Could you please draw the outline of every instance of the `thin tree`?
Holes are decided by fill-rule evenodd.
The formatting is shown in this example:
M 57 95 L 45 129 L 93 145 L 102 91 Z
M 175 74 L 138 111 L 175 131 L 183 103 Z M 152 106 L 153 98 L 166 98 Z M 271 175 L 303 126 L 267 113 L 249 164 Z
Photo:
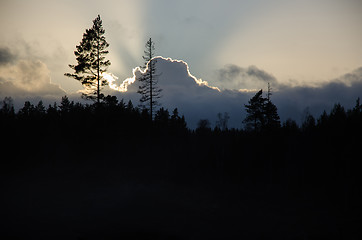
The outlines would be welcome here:
M 223 116 L 222 113 L 218 113 L 217 116 L 218 120 L 216 122 L 216 127 L 223 131 L 227 130 L 228 126 L 228 121 L 230 118 L 228 113 L 226 112 L 225 111 Z
M 269 83 L 268 82 L 268 87 L 267 98 L 265 99 L 264 110 L 265 118 L 265 122 L 266 128 L 270 130 L 280 128 L 280 118 L 277 112 L 277 108 L 275 104 L 272 103 L 271 98 L 272 93 L 271 91 L 272 89 Z
M 145 64 L 144 68 L 146 71 L 140 79 L 141 84 L 139 87 L 138 91 L 141 95 L 140 101 L 142 106 L 148 110 L 152 120 L 155 109 L 155 106 L 159 106 L 159 102 L 157 101 L 161 96 L 160 94 L 162 90 L 158 86 L 158 76 L 160 76 L 156 74 L 156 61 L 158 60 L 154 59 L 155 53 L 155 48 L 154 43 L 150 37 L 145 46 L 146 48 L 143 58 L 145 60 Z
M 101 94 L 101 90 L 103 86 L 107 85 L 107 81 L 102 77 L 102 73 L 106 72 L 108 66 L 111 64 L 110 61 L 105 59 L 105 55 L 108 54 L 108 50 L 106 50 L 109 46 L 106 40 L 104 35 L 105 31 L 102 25 L 102 21 L 99 14 L 95 20 L 93 20 L 93 24 L 92 28 L 85 30 L 87 31 L 83 34 L 83 38 L 79 45 L 76 46 L 76 50 L 74 53 L 76 57 L 77 63 L 76 65 L 69 65 L 70 68 L 74 70 L 74 73 L 65 73 L 65 76 L 73 78 L 81 82 L 86 89 L 86 90 L 81 96 L 88 99 L 96 100 L 98 104 L 103 97 L 103 94 Z
M 315 119 L 311 113 L 310 114 L 309 107 L 308 107 L 304 109 L 303 113 L 302 122 L 302 126 L 301 126 L 304 133 L 306 133 L 313 132 L 311 131 L 315 129 L 316 123 Z
M 268 88 L 267 97 L 267 101 L 269 102 L 272 100 L 270 100 L 272 93 L 271 91 L 272 89 L 269 82 L 268 83 Z

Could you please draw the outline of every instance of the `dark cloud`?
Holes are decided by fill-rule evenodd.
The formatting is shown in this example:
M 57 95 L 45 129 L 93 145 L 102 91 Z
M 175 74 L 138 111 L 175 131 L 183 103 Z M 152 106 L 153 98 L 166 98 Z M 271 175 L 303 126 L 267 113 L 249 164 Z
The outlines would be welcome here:
M 335 79 L 331 80 L 330 82 L 318 87 L 310 87 L 306 86 L 292 87 L 284 86 L 274 93 L 273 97 L 274 101 L 278 107 L 281 116 L 294 118 L 295 120 L 300 121 L 303 110 L 308 107 L 312 114 L 317 118 L 325 109 L 328 113 L 333 107 L 335 103 L 340 103 L 347 108 L 352 108 L 354 105 L 357 98 L 362 96 L 362 67 Z
M 228 112 L 230 116 L 230 126 L 240 128 L 243 117 L 242 104 L 247 102 L 253 93 L 242 93 L 238 91 L 230 90 L 221 91 L 214 87 L 209 85 L 207 82 L 197 78 L 189 72 L 188 64 L 183 61 L 174 60 L 161 58 L 157 58 L 157 70 L 156 74 L 159 74 L 159 86 L 163 89 L 160 101 L 163 107 L 168 108 L 171 112 L 174 108 L 178 108 L 179 112 L 185 115 L 189 127 L 194 128 L 197 126 L 197 122 L 201 119 L 209 119 L 214 127 L 218 112 Z M 137 93 L 139 82 L 137 81 L 128 87 L 128 91 L 124 93 L 117 93 L 118 97 L 126 100 L 130 99 L 137 105 L 140 97 Z M 137 71 L 136 76 L 140 77 L 141 72 Z
M 343 83 L 332 82 L 321 87 L 316 88 L 308 87 L 303 87 L 285 88 L 282 90 L 275 92 L 272 98 L 273 102 L 278 106 L 280 116 L 285 120 L 285 119 L 290 117 L 300 123 L 304 109 L 308 108 L 314 117 L 319 117 L 325 109 L 328 113 L 333 107 L 335 103 L 340 103 L 348 109 L 353 107 L 357 98 L 362 96 L 362 82 L 355 82 L 350 86 L 348 86 Z
M 254 66 L 249 66 L 246 70 L 246 72 L 247 76 L 256 78 L 257 79 L 264 82 L 269 82 L 274 83 L 276 82 L 276 78 L 270 74 L 262 70 L 261 70 Z
M 16 57 L 10 50 L 8 47 L 0 47 L 0 67 L 5 65 L 13 63 L 15 61 Z
M 173 108 L 177 107 L 180 113 L 185 115 L 189 127 L 195 128 L 199 119 L 209 119 L 213 127 L 217 119 L 217 113 L 228 112 L 230 116 L 229 127 L 241 128 L 243 120 L 246 114 L 244 106 L 256 92 L 243 92 L 235 90 L 218 90 L 206 85 L 206 83 L 199 85 L 196 80 L 203 81 L 193 76 L 189 73 L 187 63 L 180 61 L 174 61 L 170 59 L 159 58 L 156 66 L 160 74 L 159 79 L 159 86 L 163 89 L 160 101 L 162 105 L 172 111 Z M 352 72 L 334 80 L 320 87 L 292 87 L 284 85 L 278 85 L 272 96 L 272 101 L 277 105 L 279 114 L 283 122 L 290 117 L 300 123 L 303 115 L 303 112 L 307 107 L 316 118 L 325 110 L 330 111 L 335 103 L 340 103 L 349 109 L 354 106 L 357 97 L 362 97 L 362 68 Z M 255 67 L 251 67 L 244 69 L 234 66 L 228 66 L 229 71 L 224 72 L 225 76 L 238 76 L 241 74 L 247 74 L 259 79 L 259 81 L 265 83 L 269 81 L 278 84 L 273 76 Z M 118 97 L 126 100 L 131 99 L 136 105 L 140 97 L 137 93 L 138 83 L 137 81 L 129 87 L 129 91 L 125 93 L 117 93 Z
M 241 67 L 233 64 L 229 64 L 220 69 L 217 71 L 217 75 L 218 81 L 221 87 L 225 89 L 257 89 L 264 88 L 268 82 L 276 86 L 277 82 L 275 77 L 269 73 L 254 66 L 250 66 L 246 68 Z

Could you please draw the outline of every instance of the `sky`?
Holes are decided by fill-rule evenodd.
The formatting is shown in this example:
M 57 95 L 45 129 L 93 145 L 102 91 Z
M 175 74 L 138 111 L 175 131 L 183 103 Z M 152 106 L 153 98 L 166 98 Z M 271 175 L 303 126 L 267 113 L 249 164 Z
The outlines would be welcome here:
M 76 98 L 83 87 L 75 80 L 64 76 L 70 69 L 67 64 L 75 64 L 74 51 L 86 29 L 91 28 L 93 19 L 100 13 L 106 33 L 106 39 L 110 45 L 108 57 L 112 64 L 107 71 L 118 77 L 116 85 L 133 76 L 133 69 L 143 64 L 142 56 L 146 42 L 151 36 L 156 46 L 156 54 L 162 57 L 159 68 L 166 72 L 160 80 L 165 97 L 161 101 L 165 107 L 178 107 L 180 112 L 184 113 L 191 126 L 200 118 L 212 118 L 216 112 L 230 111 L 235 127 L 239 127 L 243 116 L 242 107 L 256 90 L 267 87 L 267 82 L 271 82 L 274 92 L 273 98 L 283 119 L 291 117 L 298 121 L 306 107 L 313 113 L 319 115 L 323 108 L 331 108 L 335 102 L 352 105 L 358 96 L 362 80 L 362 0 L 277 0 L 273 1 L 263 0 L 244 1 L 240 0 L 185 0 L 181 1 L 165 0 L 95 1 L 72 0 L 68 1 L 39 1 L 0 0 L 0 94 L 0 98 L 11 95 L 15 100 L 34 99 L 58 99 L 65 94 Z M 179 93 L 189 82 L 190 74 L 196 79 L 207 82 L 210 88 L 192 82 L 195 91 L 176 95 L 185 99 L 171 95 L 176 88 Z M 132 98 L 135 102 L 139 98 L 134 94 L 135 86 L 125 93 L 104 89 L 120 98 Z M 187 69 L 186 73 L 178 70 L 183 63 Z

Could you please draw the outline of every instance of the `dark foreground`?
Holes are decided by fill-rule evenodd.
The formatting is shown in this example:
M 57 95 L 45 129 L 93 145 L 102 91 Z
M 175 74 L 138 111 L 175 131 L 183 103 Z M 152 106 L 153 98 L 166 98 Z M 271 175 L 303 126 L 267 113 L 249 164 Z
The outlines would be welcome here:
M 110 143 L 101 150 L 94 149 L 86 150 L 58 142 L 54 144 L 43 143 L 48 149 L 39 152 L 27 147 L 20 149 L 13 158 L 5 161 L 19 161 L 19 164 L 8 164 L 2 167 L 1 180 L 1 221 L 0 236 L 4 239 L 220 239 L 361 239 L 361 200 L 360 169 L 350 169 L 347 165 L 333 166 L 341 158 L 352 166 L 361 166 L 353 162 L 355 156 L 344 152 L 337 157 L 334 150 L 329 148 L 323 149 L 320 154 L 327 150 L 333 152 L 327 154 L 325 159 L 317 159 L 314 147 L 301 151 L 294 143 L 280 142 L 288 145 L 284 156 L 280 158 L 263 144 L 264 149 L 259 151 L 249 144 L 240 142 L 240 147 L 230 145 L 231 154 L 216 149 L 218 144 L 207 145 L 211 142 L 203 137 L 194 137 L 198 140 L 188 139 L 183 143 L 179 140 L 169 143 L 156 139 L 162 147 L 155 150 L 158 154 L 149 160 L 147 152 L 157 146 L 139 148 L 138 144 L 124 143 Z M 37 157 L 37 162 L 30 156 Z M 316 159 L 323 162 L 316 164 Z
M 16 115 L 10 113 L 1 119 L 0 212 L 0 239 L 7 239 L 304 239 L 362 239 L 362 175 L 361 160 L 362 110 L 347 114 L 325 116 L 324 120 L 300 129 L 292 124 L 284 124 L 282 128 L 264 132 L 253 133 L 236 130 L 226 130 L 202 128 L 193 131 L 187 130 L 181 117 L 160 115 L 151 125 L 147 117 L 129 107 L 88 110 L 81 106 L 74 105 L 69 112 L 63 105 L 61 112 L 49 108 L 46 114 L 39 110 L 33 114 L 23 111 Z

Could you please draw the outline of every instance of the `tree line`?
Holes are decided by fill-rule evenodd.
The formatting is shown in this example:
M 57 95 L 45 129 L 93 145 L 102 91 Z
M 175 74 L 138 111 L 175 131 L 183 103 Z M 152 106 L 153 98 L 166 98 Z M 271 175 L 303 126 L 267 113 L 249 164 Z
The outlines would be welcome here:
M 2 128 L 2 152 L 13 156 L 8 159 L 3 159 L 1 163 L 19 166 L 46 163 L 53 161 L 69 161 L 70 165 L 76 162 L 100 164 L 105 161 L 119 164 L 137 166 L 147 166 L 154 171 L 170 174 L 170 178 L 186 181 L 201 177 L 211 181 L 225 180 L 245 184 L 250 181 L 254 184 L 277 184 L 302 191 L 307 185 L 316 186 L 331 195 L 342 201 L 335 193 L 343 195 L 346 187 L 351 195 L 359 187 L 353 183 L 361 181 L 359 171 L 362 166 L 359 160 L 362 129 L 362 106 L 358 97 L 353 108 L 347 109 L 337 103 L 329 113 L 325 111 L 317 118 L 307 112 L 300 126 L 292 119 L 281 122 L 277 112 L 277 107 L 272 101 L 272 91 L 269 84 L 265 97 L 261 89 L 244 106 L 247 115 L 243 121 L 245 129 L 228 128 L 229 113 L 218 113 L 214 129 L 208 119 L 201 119 L 195 130 L 189 129 L 184 116 L 180 115 L 177 108 L 170 111 L 162 107 L 156 108 L 158 99 L 157 94 L 150 96 L 151 89 L 155 89 L 156 81 L 151 83 L 150 79 L 155 80 L 157 76 L 146 75 L 144 85 L 140 89 L 141 97 L 146 94 L 144 105 L 136 106 L 130 101 L 119 100 L 114 96 L 103 96 L 99 90 L 103 82 L 98 74 L 104 72 L 105 68 L 95 69 L 108 64 L 98 64 L 96 57 L 93 61 L 96 67 L 81 81 L 94 80 L 92 96 L 95 101 L 91 104 L 75 103 L 65 96 L 57 103 L 45 106 L 41 100 L 36 104 L 26 101 L 20 111 L 15 111 L 12 98 L 6 97 L 0 104 L 0 124 Z M 145 61 L 149 63 L 154 50 L 151 38 L 147 43 Z M 86 70 L 74 66 L 74 70 L 80 73 Z M 97 56 L 98 51 L 88 53 L 93 57 Z M 95 35 L 89 32 L 86 37 Z M 152 67 L 148 66 L 152 75 Z M 98 46 L 97 42 L 91 46 Z M 192 176 L 187 180 L 185 176 Z
M 110 130 L 113 132 L 122 133 L 121 135 L 126 136 L 142 130 L 139 134 L 144 133 L 151 129 L 155 132 L 168 130 L 176 133 L 189 131 L 184 115 L 180 116 L 177 107 L 170 113 L 167 109 L 161 108 L 156 112 L 153 120 L 150 120 L 150 115 L 148 111 L 134 106 L 131 100 L 126 103 L 123 99 L 120 101 L 114 96 L 107 95 L 100 103 L 88 104 L 83 104 L 78 102 L 70 101 L 67 96 L 62 97 L 60 103 L 55 102 L 45 107 L 41 99 L 36 105 L 26 100 L 23 106 L 16 112 L 14 108 L 13 99 L 10 97 L 5 97 L 1 103 L 0 116 L 1 126 L 9 126 L 5 130 L 12 126 L 29 125 L 33 124 L 37 125 L 37 130 L 52 126 L 50 134 L 53 132 L 58 132 L 57 127 L 62 129 L 69 126 L 72 128 L 87 129 L 87 131 L 97 130 L 101 129 L 105 131 Z
M 267 124 L 265 113 L 257 119 L 257 129 L 231 129 L 227 127 L 228 113 L 218 114 L 217 126 L 212 129 L 208 121 L 202 120 L 196 130 L 188 130 L 185 118 L 175 109 L 171 112 L 161 107 L 151 121 L 149 112 L 113 96 L 106 96 L 100 103 L 88 104 L 75 103 L 66 97 L 62 98 L 60 104 L 54 103 L 46 107 L 41 100 L 36 104 L 26 102 L 16 113 L 11 98 L 7 97 L 1 102 L 0 115 L 2 158 L 0 162 L 2 176 L 15 176 L 31 172 L 35 169 L 43 169 L 50 174 L 57 169 L 66 169 L 63 177 L 74 169 L 91 169 L 103 179 L 108 177 L 104 172 L 117 172 L 116 176 L 127 182 L 158 182 L 191 187 L 195 185 L 213 188 L 217 186 L 237 192 L 241 191 L 245 195 L 261 192 L 263 196 L 276 198 L 286 204 L 291 199 L 297 199 L 298 203 L 313 206 L 302 208 L 308 211 L 319 211 L 320 201 L 330 215 L 341 216 L 340 224 L 345 230 L 347 235 L 354 237 L 358 233 L 348 231 L 349 222 L 357 222 L 356 214 L 361 207 L 361 170 L 360 152 L 362 129 L 362 106 L 358 98 L 353 108 L 347 109 L 337 103 L 329 113 L 325 112 L 316 118 L 307 113 L 302 124 L 298 126 L 294 120 L 289 119 L 272 130 Z M 232 199 L 237 205 L 239 200 Z
M 225 132 L 236 132 L 240 134 L 292 134 L 296 135 L 319 134 L 325 134 L 354 135 L 354 133 L 361 131 L 362 117 L 362 106 L 360 102 L 360 98 L 357 99 L 355 105 L 352 109 L 346 109 L 339 103 L 335 104 L 328 114 L 325 110 L 317 119 L 306 110 L 304 114 L 303 122 L 299 126 L 296 121 L 290 118 L 281 123 L 277 112 L 277 108 L 272 102 L 270 98 L 263 98 L 261 89 L 244 106 L 247 114 L 243 121 L 245 128 L 241 129 L 228 128 L 229 113 L 217 113 L 217 120 L 214 128 L 211 128 L 211 122 L 207 119 L 200 119 L 195 130 L 189 129 L 184 115 L 180 116 L 177 107 L 172 112 L 162 107 L 156 111 L 151 121 L 150 113 L 147 109 L 136 106 L 135 107 L 130 99 L 126 104 L 123 98 L 120 102 L 116 96 L 109 95 L 103 98 L 100 103 L 88 104 L 83 104 L 78 102 L 70 101 L 67 96 L 62 97 L 60 103 L 55 102 L 45 107 L 41 99 L 36 105 L 26 100 L 23 106 L 16 112 L 14 106 L 12 97 L 5 97 L 0 103 L 0 119 L 3 126 L 11 125 L 17 122 L 22 123 L 23 121 L 48 123 L 52 125 L 52 121 L 74 121 L 74 124 L 79 123 L 78 117 L 83 120 L 82 125 L 95 128 L 99 127 L 92 122 L 91 117 L 101 116 L 103 120 L 117 118 L 112 127 L 123 129 L 124 124 L 130 126 L 126 128 L 129 132 L 140 128 L 145 129 L 162 130 L 164 132 L 177 130 L 186 133 L 197 133 L 206 132 L 210 133 Z M 267 97 L 271 94 L 269 90 Z M 140 125 L 135 124 L 142 122 Z M 88 121 L 86 117 L 90 117 Z

